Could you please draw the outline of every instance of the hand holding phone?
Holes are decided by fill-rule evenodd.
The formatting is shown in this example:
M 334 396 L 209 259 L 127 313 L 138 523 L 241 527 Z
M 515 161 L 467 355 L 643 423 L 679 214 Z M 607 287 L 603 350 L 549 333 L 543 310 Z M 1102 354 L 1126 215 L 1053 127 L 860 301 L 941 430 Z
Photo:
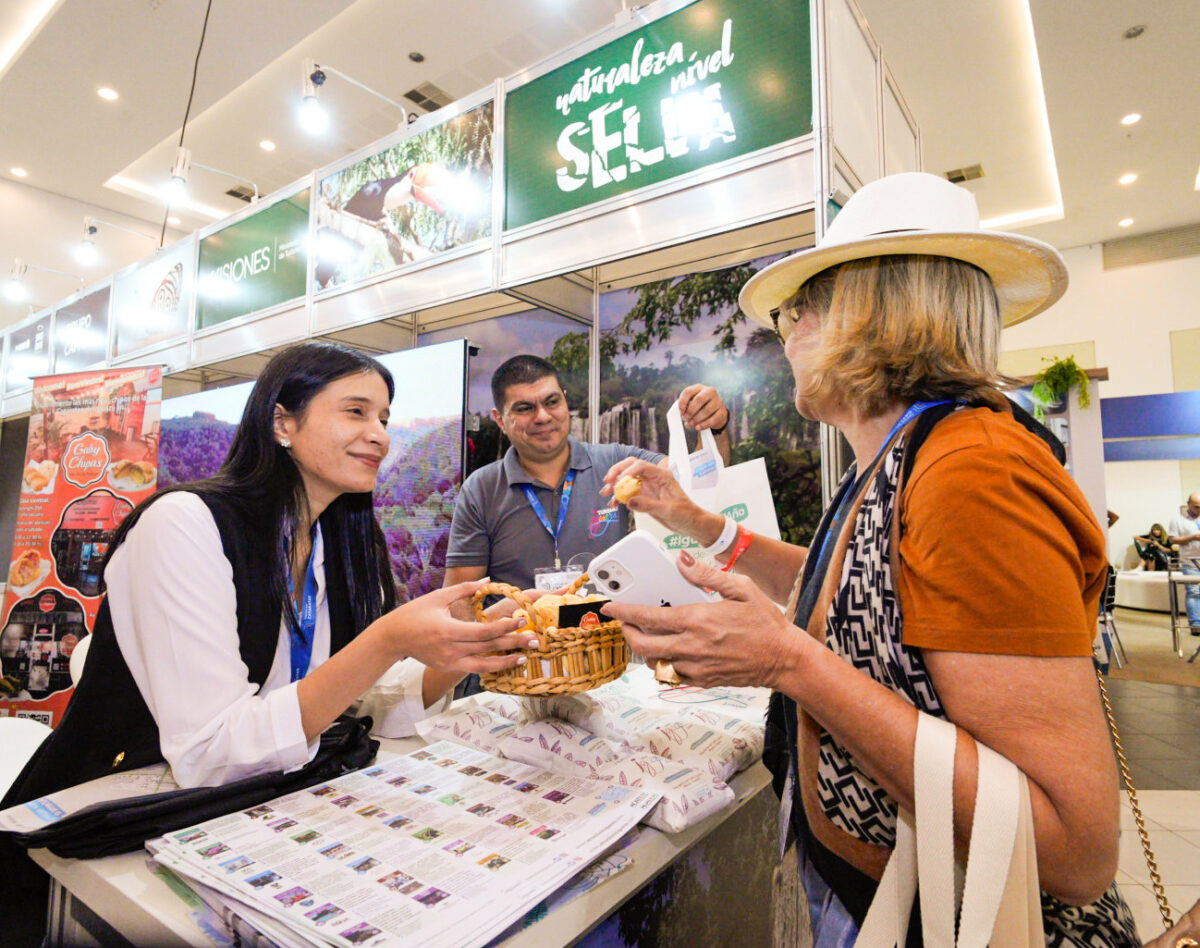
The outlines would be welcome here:
M 616 601 L 652 606 L 677 606 L 719 601 L 720 597 L 689 582 L 679 573 L 674 555 L 666 550 L 651 534 L 638 529 L 593 559 L 588 569 L 590 580 L 599 594 Z

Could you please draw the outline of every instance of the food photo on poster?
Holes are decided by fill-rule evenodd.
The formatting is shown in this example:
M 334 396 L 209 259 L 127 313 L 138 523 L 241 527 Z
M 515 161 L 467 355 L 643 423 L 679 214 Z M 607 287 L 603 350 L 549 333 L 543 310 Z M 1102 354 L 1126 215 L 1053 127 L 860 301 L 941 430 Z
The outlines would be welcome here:
M 35 379 L 13 545 L 7 573 L 0 653 L 0 712 L 57 724 L 70 696 L 69 658 L 76 645 L 87 635 L 100 603 L 102 564 L 115 530 L 138 502 L 151 495 L 157 484 L 162 369 L 156 366 L 59 374 Z
M 322 179 L 316 203 L 317 235 L 313 292 L 328 290 L 486 238 L 491 232 L 493 106 L 490 102 L 408 138 Z

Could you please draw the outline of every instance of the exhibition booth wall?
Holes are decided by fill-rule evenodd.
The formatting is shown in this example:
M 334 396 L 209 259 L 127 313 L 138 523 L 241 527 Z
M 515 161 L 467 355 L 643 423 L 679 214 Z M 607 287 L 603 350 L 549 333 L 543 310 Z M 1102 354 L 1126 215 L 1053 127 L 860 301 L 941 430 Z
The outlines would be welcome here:
M 1002 368 L 1020 376 L 1036 372 L 1044 358 L 1072 354 L 1083 368 L 1107 368 L 1108 380 L 1098 384 L 1092 393 L 1102 400 L 1139 396 L 1148 399 L 1143 412 L 1147 420 L 1170 420 L 1178 428 L 1200 436 L 1200 413 L 1178 418 L 1177 408 L 1151 396 L 1200 390 L 1200 302 L 1195 289 L 1200 283 L 1200 256 L 1186 256 L 1105 269 L 1103 245 L 1090 245 L 1064 251 L 1071 282 L 1065 297 L 1043 316 L 1003 331 Z M 1127 461 L 1108 461 L 1104 466 L 1108 508 L 1121 518 L 1109 531 L 1109 559 L 1120 566 L 1136 565 L 1131 537 L 1145 533 L 1153 523 L 1169 523 L 1189 493 L 1200 490 L 1200 455 Z M 1143 436 L 1153 438 L 1156 433 L 1148 429 Z

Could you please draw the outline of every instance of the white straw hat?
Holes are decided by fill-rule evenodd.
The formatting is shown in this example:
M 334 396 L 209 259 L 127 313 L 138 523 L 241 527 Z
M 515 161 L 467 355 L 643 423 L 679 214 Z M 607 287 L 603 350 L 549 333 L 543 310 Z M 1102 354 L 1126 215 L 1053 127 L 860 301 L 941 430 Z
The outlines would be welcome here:
M 809 278 L 830 267 L 852 260 L 895 254 L 918 254 L 950 257 L 973 264 L 989 274 L 997 294 L 1002 325 L 1014 325 L 1043 311 L 1064 295 L 1068 279 L 1065 263 L 1055 247 L 1021 235 L 980 229 L 978 208 L 973 194 L 939 176 L 917 172 L 889 175 L 864 186 L 849 199 L 827 230 L 819 246 L 779 260 L 754 275 L 740 292 L 739 305 L 749 318 L 768 327 L 773 325 L 771 314 Z

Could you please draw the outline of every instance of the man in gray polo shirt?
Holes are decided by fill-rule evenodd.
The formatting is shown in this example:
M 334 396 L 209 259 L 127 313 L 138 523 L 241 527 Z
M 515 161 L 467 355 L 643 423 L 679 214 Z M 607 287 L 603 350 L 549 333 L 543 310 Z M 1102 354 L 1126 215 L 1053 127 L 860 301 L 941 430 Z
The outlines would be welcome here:
M 491 579 L 526 589 L 535 587 L 535 570 L 576 566 L 583 570 L 592 558 L 626 535 L 629 529 L 628 509 L 598 492 L 611 465 L 630 456 L 661 462 L 661 454 L 626 445 L 585 443 L 569 438 L 569 409 L 555 366 L 533 355 L 520 355 L 506 361 L 493 375 L 494 419 L 512 444 L 505 457 L 476 471 L 466 480 L 456 502 L 448 547 L 445 586 L 490 575 Z M 686 424 L 697 429 L 712 428 L 725 463 L 729 463 L 728 410 L 713 387 L 692 384 L 680 394 L 681 413 Z

